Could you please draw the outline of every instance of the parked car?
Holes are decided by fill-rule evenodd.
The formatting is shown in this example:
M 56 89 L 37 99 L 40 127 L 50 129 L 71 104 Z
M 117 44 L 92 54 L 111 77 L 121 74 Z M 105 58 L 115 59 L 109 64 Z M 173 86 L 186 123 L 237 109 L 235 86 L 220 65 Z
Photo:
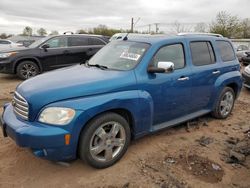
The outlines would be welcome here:
M 246 67 L 245 68 L 242 74 L 244 81 L 244 86 L 249 89 L 250 89 L 250 65 L 249 65 Z
M 11 104 L 4 105 L 2 120 L 3 134 L 10 137 L 21 147 L 31 148 L 35 155 L 51 160 L 62 161 L 74 159 L 78 156 L 93 167 L 100 168 L 106 168 L 117 162 L 125 153 L 131 140 L 181 123 L 211 112 L 215 118 L 224 119 L 229 116 L 242 87 L 242 79 L 240 71 L 240 66 L 231 43 L 227 38 L 212 34 L 200 35 L 187 34 L 171 37 L 152 37 L 113 41 L 104 47 L 85 64 L 74 66 L 40 75 L 23 82 L 17 87 Z
M 59 35 L 57 36 L 51 36 L 43 38 L 37 41 L 32 44 L 27 48 L 17 49 L 11 49 L 0 52 L 0 73 L 16 74 L 18 76 L 22 79 L 27 79 L 35 76 L 40 73 L 51 70 L 72 65 L 74 64 L 83 63 L 91 57 L 109 41 L 105 37 L 97 35 Z
M 130 39 L 134 38 L 143 37 L 149 37 L 150 35 L 151 34 L 146 34 L 132 33 L 117 33 L 113 35 L 109 40 L 109 41 L 118 40 L 123 40 L 124 38 L 125 37 L 129 34 Z
M 245 52 L 246 55 L 243 57 L 242 58 L 242 64 L 246 66 L 250 64 L 250 52 Z
M 0 39 L 0 50 L 5 49 L 14 48 L 21 47 L 24 45 L 17 43 L 13 42 L 9 40 L 4 39 Z

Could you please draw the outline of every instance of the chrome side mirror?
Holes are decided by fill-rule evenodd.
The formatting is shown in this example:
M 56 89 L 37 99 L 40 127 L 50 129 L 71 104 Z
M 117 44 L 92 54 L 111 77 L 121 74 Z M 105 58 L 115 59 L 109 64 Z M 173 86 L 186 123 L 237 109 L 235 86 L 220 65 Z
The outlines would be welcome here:
M 157 67 L 158 68 L 166 70 L 164 71 L 167 72 L 172 72 L 174 69 L 174 63 L 172 62 L 158 62 Z

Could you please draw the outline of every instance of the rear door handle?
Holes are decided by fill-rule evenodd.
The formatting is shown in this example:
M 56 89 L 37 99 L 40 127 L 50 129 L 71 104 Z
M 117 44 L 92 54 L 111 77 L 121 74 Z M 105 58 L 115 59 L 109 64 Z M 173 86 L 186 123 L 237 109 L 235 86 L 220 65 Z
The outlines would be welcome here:
M 217 74 L 220 74 L 220 71 L 218 70 L 214 71 L 211 73 L 215 75 Z
M 178 81 L 182 81 L 189 80 L 189 77 L 185 77 L 183 76 L 179 78 L 178 77 Z
M 69 52 L 70 51 L 66 50 L 62 52 L 65 54 L 68 54 Z

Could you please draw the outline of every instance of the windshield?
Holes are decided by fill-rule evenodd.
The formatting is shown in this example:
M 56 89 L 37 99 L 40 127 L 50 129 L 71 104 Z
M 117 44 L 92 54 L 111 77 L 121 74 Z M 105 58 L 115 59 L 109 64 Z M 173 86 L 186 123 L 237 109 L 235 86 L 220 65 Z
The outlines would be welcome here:
M 52 37 L 50 36 L 46 37 L 40 39 L 36 41 L 30 45 L 29 44 L 29 48 L 33 48 L 37 47 L 44 42 L 50 38 Z
M 136 42 L 120 41 L 115 41 L 110 43 L 104 47 L 99 51 L 89 60 L 88 64 L 91 65 L 98 65 L 107 67 L 108 69 L 125 70 L 130 70 L 134 68 L 139 62 L 142 57 L 150 45 L 145 43 Z

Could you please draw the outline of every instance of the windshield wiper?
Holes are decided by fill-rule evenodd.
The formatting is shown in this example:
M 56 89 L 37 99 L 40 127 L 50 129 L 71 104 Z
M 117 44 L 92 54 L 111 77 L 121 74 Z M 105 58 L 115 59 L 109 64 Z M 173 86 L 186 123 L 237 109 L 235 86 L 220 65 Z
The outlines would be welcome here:
M 103 65 L 97 64 L 89 64 L 89 63 L 87 60 L 85 64 L 90 67 L 95 67 L 99 68 L 103 70 L 108 69 L 108 67 Z

